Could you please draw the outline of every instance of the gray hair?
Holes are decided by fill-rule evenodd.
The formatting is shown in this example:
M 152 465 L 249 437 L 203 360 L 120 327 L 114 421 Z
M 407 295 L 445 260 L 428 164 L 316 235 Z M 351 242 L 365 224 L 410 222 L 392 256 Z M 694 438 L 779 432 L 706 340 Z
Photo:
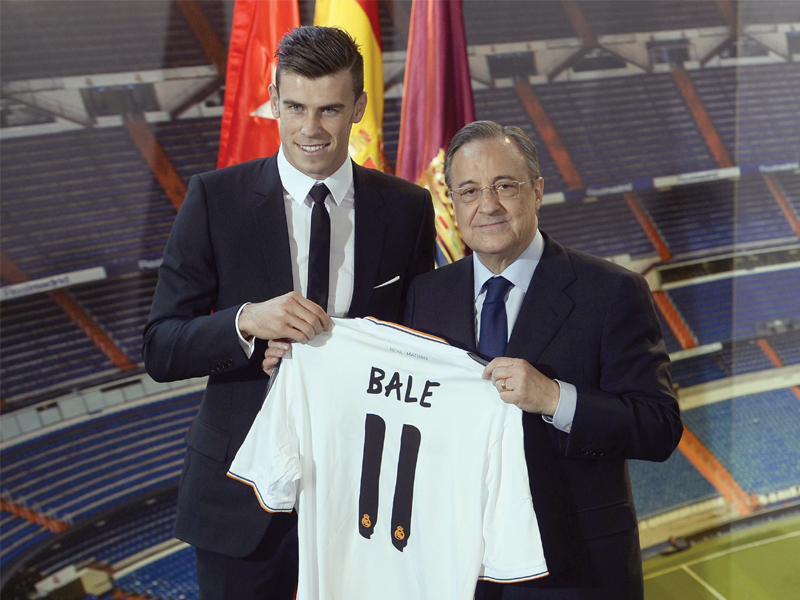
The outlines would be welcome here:
M 529 172 L 532 178 L 540 177 L 538 155 L 535 145 L 528 135 L 521 128 L 514 126 L 504 126 L 492 121 L 476 121 L 465 126 L 453 137 L 446 154 L 444 168 L 446 186 L 451 189 L 451 168 L 453 156 L 462 146 L 475 141 L 507 138 L 513 140 L 522 154 L 527 164 Z

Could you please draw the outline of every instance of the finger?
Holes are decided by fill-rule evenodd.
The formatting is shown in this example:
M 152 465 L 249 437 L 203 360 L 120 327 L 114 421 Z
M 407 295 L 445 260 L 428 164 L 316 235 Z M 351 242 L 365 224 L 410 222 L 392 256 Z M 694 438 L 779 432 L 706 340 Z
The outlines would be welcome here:
M 285 339 L 275 339 L 268 341 L 268 350 L 273 348 L 277 349 L 281 349 L 287 352 L 291 347 L 291 343 Z
M 262 361 L 262 370 L 270 376 L 272 376 L 274 369 L 277 364 L 279 360 L 278 358 L 269 357 Z
M 318 322 L 321 327 L 316 333 L 321 333 L 322 330 L 330 331 L 333 325 L 331 318 L 321 306 L 306 298 L 300 297 L 299 302 L 302 308 L 310 312 L 313 316 L 310 320 L 310 322 Z
M 482 375 L 484 379 L 493 379 L 493 373 L 495 369 L 499 366 L 501 359 L 499 358 L 495 358 L 488 363 L 485 367 Z

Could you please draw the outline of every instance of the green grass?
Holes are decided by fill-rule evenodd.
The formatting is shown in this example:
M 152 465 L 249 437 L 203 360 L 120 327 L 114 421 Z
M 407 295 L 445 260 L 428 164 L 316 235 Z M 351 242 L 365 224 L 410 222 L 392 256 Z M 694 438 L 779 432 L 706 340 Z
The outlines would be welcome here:
M 795 600 L 800 598 L 800 515 L 750 527 L 696 544 L 686 551 L 667 556 L 660 556 L 649 560 L 644 564 L 645 600 Z

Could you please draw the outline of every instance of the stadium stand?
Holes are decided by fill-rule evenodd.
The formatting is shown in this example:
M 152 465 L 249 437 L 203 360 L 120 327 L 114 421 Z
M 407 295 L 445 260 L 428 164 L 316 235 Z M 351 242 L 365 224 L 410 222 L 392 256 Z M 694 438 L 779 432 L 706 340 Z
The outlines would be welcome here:
M 185 449 L 183 437 L 199 405 L 200 394 L 195 393 L 106 414 L 1 450 L 2 479 L 0 485 L 4 499 L 61 522 L 78 523 L 116 504 L 177 482 Z M 8 531 L 3 527 L 2 564 L 6 564 L 21 552 L 40 542 L 49 532 L 39 526 L 23 527 L 20 518 L 17 526 Z M 15 540 L 17 554 L 7 555 L 6 535 L 17 529 L 21 530 Z
M 53 543 L 36 557 L 35 566 L 37 571 L 47 576 L 71 564 L 95 564 L 107 567 L 124 563 L 155 546 L 161 546 L 173 540 L 172 533 L 176 509 L 175 486 L 168 486 L 164 492 L 140 502 L 125 505 L 124 511 L 117 508 L 107 511 L 83 526 L 60 536 L 52 537 Z
M 123 128 L 102 128 L 43 136 L 4 140 L 1 166 L 3 175 L 0 186 L 3 201 L 0 207 L 0 243 L 3 249 L 31 279 L 99 266 L 123 270 L 137 270 L 139 260 L 155 260 L 160 258 L 175 215 L 174 209 Z
M 628 255 L 633 258 L 638 258 L 656 255 L 653 246 L 638 223 L 622 196 L 612 195 L 599 198 L 590 197 L 585 200 L 543 205 L 540 212 L 540 221 L 542 229 L 566 245 L 598 256 L 610 258 L 621 255 Z M 547 179 L 544 187 L 547 189 Z
M 10 2 L 3 5 L 3 20 L 9 25 L 2 27 L 0 58 L 0 69 L 4 81 L 138 71 L 204 65 L 209 62 L 175 2 L 144 2 L 133 0 L 74 0 L 67 2 L 56 0 L 42 0 L 33 2 Z M 219 37 L 227 48 L 233 3 L 218 0 L 200 2 Z
M 770 272 L 742 275 L 704 283 L 671 289 L 669 294 L 701 344 L 755 337 L 769 332 L 771 323 L 777 321 L 793 323 L 800 321 L 800 303 L 796 302 L 800 295 L 800 277 L 796 265 L 792 268 Z
M 219 134 L 221 123 L 221 118 L 197 118 L 195 119 L 185 119 L 155 124 L 153 128 L 155 135 L 183 180 L 188 183 L 191 176 L 215 169 L 219 147 Z
M 706 170 L 717 167 L 670 74 L 641 75 L 582 81 L 558 82 L 533 87 L 587 186 L 611 185 L 632 181 L 637 178 Z
M 694 27 L 719 27 L 725 24 L 720 11 L 712 4 L 703 2 L 681 1 L 666 3 L 651 3 L 627 2 L 623 0 L 577 0 L 577 4 L 596 35 L 609 35 L 636 32 L 649 32 L 685 29 L 689 23 Z
M 773 176 L 785 196 L 795 215 L 800 215 L 800 174 L 796 170 L 792 172 L 777 173 Z
M 729 250 L 742 245 L 757 246 L 772 245 L 798 241 L 763 179 L 759 176 L 742 178 L 737 186 L 733 180 L 717 181 L 677 187 L 666 190 L 650 190 L 639 192 L 640 201 L 663 236 L 674 257 L 698 255 Z
M 71 290 L 76 299 L 92 316 L 95 320 L 112 338 L 126 355 L 141 363 L 141 349 L 142 345 L 141 334 L 148 317 L 153 295 L 157 281 L 157 270 L 150 269 L 92 283 L 74 286 Z
M 70 318 L 46 295 L 39 294 L 16 299 L 5 300 L 2 305 L 2 319 L 0 323 L 0 345 L 2 349 L 2 360 L 0 364 L 0 396 L 9 403 L 32 396 L 51 395 L 69 390 L 76 386 L 88 385 L 107 375 L 115 375 L 117 370 L 107 357 L 102 353 Z
M 797 432 L 800 427 L 800 403 L 791 390 L 784 389 L 741 397 L 711 404 L 685 411 L 682 416 L 685 423 L 728 470 L 747 493 L 763 494 L 796 485 L 800 478 L 800 446 L 797 442 Z
M 691 504 L 718 497 L 719 493 L 696 469 L 681 452 L 676 452 L 664 463 L 656 463 L 645 461 L 629 461 L 629 467 L 637 516 L 641 520 Z
M 721 344 L 722 348 L 718 351 L 673 361 L 672 366 L 673 381 L 679 384 L 683 388 L 724 378 L 748 373 L 768 370 L 775 367 L 759 345 L 757 339 L 745 339 Z M 768 341 L 772 344 L 776 337 L 769 337 Z
M 784 364 L 789 365 L 800 363 L 800 327 L 793 330 L 774 335 L 769 338 L 769 342 Z
M 800 158 L 800 64 L 780 62 L 775 64 L 738 67 L 729 67 L 689 71 L 692 81 L 727 148 L 737 164 L 780 162 L 790 157 Z
M 197 587 L 194 548 L 184 548 L 117 580 L 116 584 L 118 588 L 128 593 L 150 598 L 188 599 L 197 597 Z
M 463 2 L 464 23 L 467 41 L 469 45 L 495 44 L 575 37 L 575 33 L 559 1 L 531 2 L 516 2 L 512 0 L 496 0 L 492 2 Z M 513 14 L 513 18 L 508 17 Z

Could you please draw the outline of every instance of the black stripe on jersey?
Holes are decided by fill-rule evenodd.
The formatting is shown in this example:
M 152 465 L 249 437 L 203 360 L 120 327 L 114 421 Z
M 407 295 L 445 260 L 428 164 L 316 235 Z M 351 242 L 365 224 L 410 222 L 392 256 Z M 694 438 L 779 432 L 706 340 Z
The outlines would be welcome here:
M 379 483 L 386 427 L 385 421 L 379 416 L 374 414 L 367 414 L 365 421 L 365 438 L 363 452 L 359 506 L 359 531 L 362 536 L 369 539 L 374 531 L 378 515 L 379 489 Z
M 417 461 L 421 438 L 420 430 L 411 425 L 405 424 L 402 432 L 396 484 L 393 505 L 391 531 L 393 545 L 402 552 L 408 542 L 411 533 L 410 529 L 413 498 L 413 492 Z

